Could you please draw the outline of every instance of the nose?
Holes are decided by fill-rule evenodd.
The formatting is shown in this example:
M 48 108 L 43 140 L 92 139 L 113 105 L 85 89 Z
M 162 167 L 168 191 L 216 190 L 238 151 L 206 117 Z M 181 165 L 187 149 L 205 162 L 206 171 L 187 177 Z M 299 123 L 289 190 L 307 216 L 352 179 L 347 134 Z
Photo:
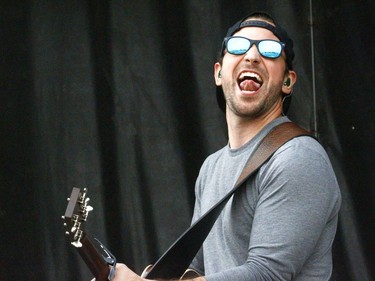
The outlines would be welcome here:
M 261 60 L 261 56 L 255 44 L 254 43 L 246 53 L 244 57 L 245 60 L 254 63 L 259 63 Z

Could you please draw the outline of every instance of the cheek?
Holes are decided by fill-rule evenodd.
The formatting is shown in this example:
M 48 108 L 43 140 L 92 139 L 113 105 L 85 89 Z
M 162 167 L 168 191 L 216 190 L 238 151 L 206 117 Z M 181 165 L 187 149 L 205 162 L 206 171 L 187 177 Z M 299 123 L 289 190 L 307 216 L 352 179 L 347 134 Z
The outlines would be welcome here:
M 222 61 L 222 73 L 224 73 L 227 75 L 231 75 L 236 67 L 241 61 L 242 56 L 236 56 L 229 54 L 225 54 Z
M 275 84 L 280 84 L 281 86 L 284 81 L 285 71 L 285 67 L 280 67 L 279 65 L 271 64 L 267 66 L 267 70 L 269 77 L 269 81 Z

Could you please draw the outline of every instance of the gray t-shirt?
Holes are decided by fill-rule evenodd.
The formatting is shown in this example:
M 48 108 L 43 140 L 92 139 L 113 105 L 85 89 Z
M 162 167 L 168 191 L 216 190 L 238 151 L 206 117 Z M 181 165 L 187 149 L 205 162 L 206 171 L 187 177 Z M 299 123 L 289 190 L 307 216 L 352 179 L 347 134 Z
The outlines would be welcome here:
M 260 169 L 256 174 L 248 179 L 245 186 L 230 199 L 215 223 L 202 248 L 192 263 L 192 267 L 205 276 L 208 281 L 267 280 L 329 280 L 332 272 L 332 258 L 331 249 L 336 231 L 341 198 L 335 175 L 327 155 L 322 147 L 315 139 L 306 136 L 296 138 L 283 145 Z M 238 149 L 231 149 L 228 145 L 208 157 L 202 167 L 196 183 L 196 200 L 193 221 L 194 222 L 225 195 L 234 185 L 248 158 L 265 135 L 276 125 L 290 120 L 282 116 L 269 124 L 253 139 Z

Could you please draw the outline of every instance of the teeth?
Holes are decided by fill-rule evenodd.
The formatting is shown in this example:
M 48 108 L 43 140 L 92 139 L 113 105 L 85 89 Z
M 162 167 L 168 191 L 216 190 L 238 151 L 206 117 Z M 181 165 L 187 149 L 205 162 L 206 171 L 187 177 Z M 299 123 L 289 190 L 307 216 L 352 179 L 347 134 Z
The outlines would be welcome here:
M 244 72 L 240 75 L 239 79 L 242 80 L 249 77 L 251 78 L 255 78 L 257 81 L 261 83 L 262 81 L 261 77 L 257 74 L 252 72 Z

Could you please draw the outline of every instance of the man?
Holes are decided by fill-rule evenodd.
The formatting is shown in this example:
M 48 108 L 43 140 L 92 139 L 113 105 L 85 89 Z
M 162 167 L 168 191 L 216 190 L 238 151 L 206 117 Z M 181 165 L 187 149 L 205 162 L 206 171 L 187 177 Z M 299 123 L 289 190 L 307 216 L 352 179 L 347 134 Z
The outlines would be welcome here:
M 247 180 L 246 187 L 242 189 L 228 202 L 192 263 L 191 267 L 203 276 L 193 280 L 221 281 L 230 280 L 329 280 L 332 272 L 332 258 L 331 249 L 337 226 L 337 221 L 341 200 L 340 193 L 334 173 L 329 160 L 324 150 L 317 141 L 310 137 L 305 136 L 293 139 L 282 146 L 260 169 L 256 174 Z M 292 41 L 287 34 L 269 15 L 262 13 L 254 13 L 238 22 L 230 29 L 223 43 L 222 57 L 214 66 L 215 82 L 224 94 L 219 91 L 218 100 L 226 114 L 229 142 L 225 147 L 207 158 L 201 169 L 196 185 L 196 201 L 193 219 L 193 223 L 231 189 L 249 156 L 268 132 L 278 124 L 289 121 L 283 114 L 283 100 L 291 93 L 297 77 L 292 64 L 294 54 Z M 122 264 L 117 267 L 115 281 L 144 280 Z

